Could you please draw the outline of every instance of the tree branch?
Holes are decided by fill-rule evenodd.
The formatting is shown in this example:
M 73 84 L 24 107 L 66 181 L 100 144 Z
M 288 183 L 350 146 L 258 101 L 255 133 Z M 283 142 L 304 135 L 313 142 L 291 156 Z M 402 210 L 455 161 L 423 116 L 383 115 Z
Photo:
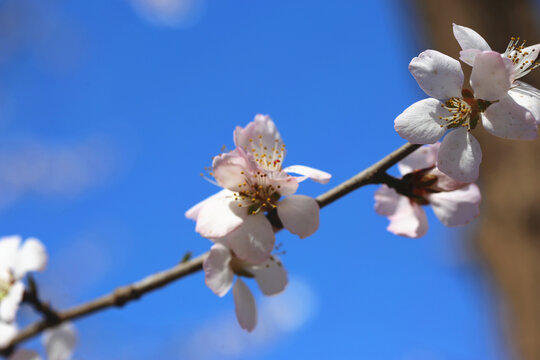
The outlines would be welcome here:
M 165 286 L 186 276 L 202 270 L 202 265 L 209 252 L 192 259 L 184 261 L 171 268 L 155 274 L 150 275 L 140 281 L 118 288 L 111 293 L 63 311 L 56 311 L 53 316 L 47 316 L 42 320 L 34 323 L 21 330 L 1 354 L 6 354 L 9 350 L 13 350 L 14 346 L 38 334 L 47 329 L 69 320 L 74 320 L 111 307 L 121 307 L 130 301 L 138 299 L 147 293 Z M 390 178 L 385 171 L 420 147 L 422 145 L 405 144 L 376 163 L 344 182 L 316 198 L 318 204 L 322 208 L 355 190 L 363 186 L 370 184 L 386 183 Z M 49 305 L 41 302 L 36 298 L 30 303 L 37 309 L 51 309 Z M 40 311 L 46 315 L 46 312 Z

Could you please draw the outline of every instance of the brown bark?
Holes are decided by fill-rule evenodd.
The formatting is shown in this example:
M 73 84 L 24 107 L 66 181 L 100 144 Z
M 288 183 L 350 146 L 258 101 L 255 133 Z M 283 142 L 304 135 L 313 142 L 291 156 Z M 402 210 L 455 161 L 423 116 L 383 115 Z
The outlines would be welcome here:
M 507 326 L 506 333 L 516 349 L 519 358 L 530 360 L 540 360 L 540 140 L 530 142 L 512 141 L 497 138 L 477 129 L 474 133 L 481 143 L 484 156 L 481 168 L 481 187 L 483 195 L 482 215 L 475 243 L 479 255 L 501 292 L 507 309 L 501 313 Z M 540 35 L 535 20 L 539 17 L 533 1 L 522 0 L 504 1 L 482 0 L 416 0 L 419 12 L 418 18 L 423 24 L 431 47 L 454 57 L 458 56 L 459 47 L 452 34 L 452 22 L 473 28 L 485 38 L 493 49 L 501 52 L 505 50 L 511 36 L 519 36 L 529 40 L 528 45 L 540 42 Z M 540 89 L 540 69 L 526 76 L 523 80 Z

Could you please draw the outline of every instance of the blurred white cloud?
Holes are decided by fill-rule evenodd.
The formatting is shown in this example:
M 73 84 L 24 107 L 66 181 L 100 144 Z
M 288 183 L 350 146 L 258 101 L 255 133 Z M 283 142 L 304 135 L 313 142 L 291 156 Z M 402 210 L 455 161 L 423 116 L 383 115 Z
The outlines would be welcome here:
M 181 356 L 176 358 L 192 360 L 235 358 L 252 354 L 263 350 L 286 334 L 299 330 L 316 312 L 317 302 L 314 292 L 306 283 L 296 279 L 292 279 L 284 293 L 273 297 L 260 297 L 257 302 L 259 311 L 258 325 L 252 333 L 248 333 L 242 330 L 237 323 L 233 309 L 229 312 L 211 320 L 194 331 L 191 336 L 181 343 L 178 348 Z
M 34 139 L 17 139 L 11 142 L 4 142 L 0 147 L 0 208 L 8 206 L 21 197 L 27 195 L 33 195 L 57 197 L 74 197 L 90 189 L 102 184 L 116 172 L 120 163 L 118 150 L 111 140 L 101 136 L 94 136 L 76 143 L 66 144 L 57 144 Z
M 129 0 L 137 14 L 150 23 L 157 26 L 168 27 L 187 27 L 195 25 L 202 17 L 206 8 L 206 0 Z

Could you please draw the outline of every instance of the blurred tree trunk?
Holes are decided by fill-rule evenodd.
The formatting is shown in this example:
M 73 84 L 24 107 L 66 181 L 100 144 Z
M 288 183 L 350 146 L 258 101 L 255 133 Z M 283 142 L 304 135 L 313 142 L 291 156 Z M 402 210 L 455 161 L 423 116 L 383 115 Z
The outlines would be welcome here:
M 499 139 L 486 133 L 480 126 L 474 133 L 481 143 L 484 155 L 481 171 L 480 185 L 483 193 L 483 205 L 479 229 L 475 236 L 475 247 L 500 290 L 507 307 L 501 314 L 507 327 L 505 331 L 520 359 L 540 360 L 540 140 L 530 142 Z M 540 42 L 540 34 L 536 25 L 538 13 L 533 0 L 494 1 L 490 0 L 415 0 L 418 18 L 432 48 L 458 59 L 460 49 L 452 34 L 452 22 L 473 28 L 485 38 L 493 49 L 501 52 L 505 50 L 511 36 L 519 36 L 523 39 L 528 39 L 528 46 Z M 540 89 L 540 69 L 526 76 L 523 80 Z

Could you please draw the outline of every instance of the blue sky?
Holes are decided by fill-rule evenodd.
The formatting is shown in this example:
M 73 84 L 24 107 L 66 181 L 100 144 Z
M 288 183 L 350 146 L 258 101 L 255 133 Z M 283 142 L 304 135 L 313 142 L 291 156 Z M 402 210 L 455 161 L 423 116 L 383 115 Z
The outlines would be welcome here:
M 302 183 L 300 193 L 315 196 L 347 179 L 405 142 L 393 130 L 393 119 L 411 103 L 425 97 L 407 70 L 408 62 L 426 46 L 414 15 L 404 10 L 399 1 L 206 1 L 186 17 L 150 13 L 135 0 L 53 1 L 12 0 L 0 2 L 0 15 L 9 20 L 0 43 L 0 204 L 2 233 L 39 237 L 50 251 L 50 269 L 36 276 L 46 297 L 62 309 L 176 264 L 187 250 L 202 254 L 211 244 L 196 234 L 192 222 L 184 218 L 184 211 L 218 189 L 198 176 L 224 145 L 231 149 L 233 128 L 249 123 L 257 113 L 269 114 L 275 121 L 288 147 L 286 164 L 305 164 L 333 173 L 331 184 Z M 203 359 L 224 358 L 257 359 L 337 358 L 344 359 L 436 360 L 507 359 L 497 321 L 495 291 L 471 256 L 469 237 L 478 221 L 463 229 L 444 229 L 429 211 L 430 229 L 426 237 L 414 240 L 394 236 L 385 230 L 388 221 L 373 212 L 373 187 L 366 187 L 322 210 L 320 231 L 304 241 L 282 231 L 278 236 L 288 254 L 282 257 L 293 281 L 288 293 L 274 299 L 258 299 L 262 310 L 261 331 L 246 336 L 234 324 L 232 294 L 220 299 L 205 287 L 201 273 L 174 284 L 120 310 L 111 310 L 75 323 L 80 336 L 76 359 Z M 23 323 L 34 318 L 30 310 L 22 309 Z M 27 346 L 39 350 L 40 344 L 33 340 Z M 287 311 L 292 321 L 279 320 Z

